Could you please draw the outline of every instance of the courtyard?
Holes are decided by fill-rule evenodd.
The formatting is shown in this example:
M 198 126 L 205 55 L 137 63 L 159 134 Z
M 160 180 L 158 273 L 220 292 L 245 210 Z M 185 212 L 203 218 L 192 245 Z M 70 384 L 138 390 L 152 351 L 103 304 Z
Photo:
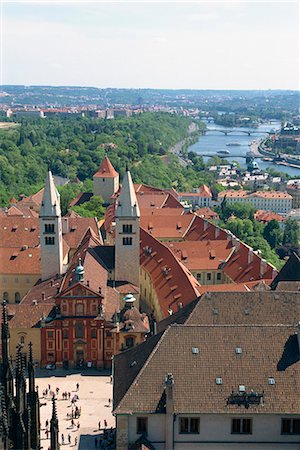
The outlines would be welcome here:
M 106 420 L 106 429 L 115 428 L 115 419 L 112 414 L 112 388 L 110 372 L 100 372 L 91 369 L 80 372 L 59 370 L 50 371 L 46 370 L 38 370 L 36 374 L 36 385 L 38 387 L 41 406 L 40 410 L 41 420 L 41 448 L 48 450 L 50 447 L 50 432 L 46 433 L 46 421 L 48 421 L 47 429 L 50 430 L 50 421 L 52 413 L 52 393 L 55 393 L 59 425 L 59 441 L 62 449 L 82 450 L 95 449 L 95 437 L 98 441 L 97 448 L 107 448 L 105 447 L 100 447 L 100 436 L 102 441 Z M 74 413 L 76 406 L 80 412 L 80 418 L 73 418 L 73 426 L 72 423 L 72 409 Z M 78 399 L 72 404 L 72 399 L 78 395 Z M 68 394 L 65 400 L 62 394 L 66 392 Z M 47 394 L 43 395 L 46 390 L 48 390 Z M 99 431 L 99 420 L 101 429 Z M 79 385 L 78 391 L 77 384 Z

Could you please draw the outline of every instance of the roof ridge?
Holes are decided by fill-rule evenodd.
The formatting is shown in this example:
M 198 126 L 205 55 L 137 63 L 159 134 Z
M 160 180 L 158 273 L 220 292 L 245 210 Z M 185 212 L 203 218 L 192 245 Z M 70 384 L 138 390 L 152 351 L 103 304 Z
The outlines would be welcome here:
M 129 392 L 138 379 L 141 377 L 149 363 L 152 359 L 154 355 L 157 351 L 158 349 L 165 337 L 171 327 L 169 325 L 165 330 L 161 332 L 162 334 L 156 345 L 154 347 L 141 369 L 133 380 L 130 386 L 119 403 L 117 407 L 117 408 L 121 408 L 122 403 L 123 403 L 129 394 Z M 143 343 L 139 344 L 143 346 Z M 156 335 L 152 336 L 155 337 L 155 336 Z
M 298 324 L 294 325 L 293 323 L 287 324 L 282 323 L 276 324 L 190 324 L 186 322 L 187 323 L 181 324 L 176 324 L 178 323 L 170 324 L 168 328 L 173 327 L 186 327 L 193 328 L 191 327 L 198 328 L 207 328 L 205 327 L 212 328 L 243 328 L 241 327 L 248 328 L 274 328 L 293 327 L 293 328 Z
M 197 215 L 194 213 L 193 212 L 193 216 L 192 220 L 191 220 L 189 225 L 183 234 L 182 237 L 185 238 L 185 237 L 192 226 L 194 222 L 196 219 Z

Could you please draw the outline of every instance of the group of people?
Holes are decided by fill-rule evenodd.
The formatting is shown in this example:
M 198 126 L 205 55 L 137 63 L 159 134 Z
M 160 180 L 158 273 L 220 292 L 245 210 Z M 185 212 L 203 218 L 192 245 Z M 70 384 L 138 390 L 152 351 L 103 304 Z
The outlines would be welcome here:
M 70 405 L 72 409 L 71 413 L 67 413 L 67 420 L 71 420 L 71 425 L 69 428 L 75 429 L 75 431 L 80 429 L 80 425 L 79 420 L 76 425 L 74 419 L 79 419 L 81 412 L 81 407 L 74 404 L 80 399 L 76 393 L 71 399 L 71 393 L 66 391 L 62 392 L 62 393 L 62 399 L 71 401 L 71 405 Z M 78 438 L 76 435 L 72 443 L 72 437 L 69 432 L 65 437 L 64 433 L 61 433 L 61 444 L 63 445 L 67 444 L 71 445 L 74 441 L 74 446 L 76 447 L 78 442 Z M 42 393 L 44 398 L 49 395 L 51 399 L 56 395 L 51 389 L 50 383 L 47 388 Z M 50 434 L 49 426 L 49 422 L 50 421 L 46 420 L 45 425 L 45 431 L 46 439 L 49 439 L 49 432 Z M 76 385 L 76 392 L 78 392 L 79 388 L 79 382 Z M 58 386 L 55 390 L 57 396 L 59 393 L 59 389 Z
M 49 395 L 49 396 L 51 399 L 55 396 L 55 392 L 51 390 L 51 386 L 52 385 L 48 384 L 48 388 L 46 388 L 46 389 L 42 391 L 42 395 L 44 399 L 45 398 Z M 55 391 L 56 391 L 56 395 L 60 394 L 59 393 L 59 388 L 57 387 Z
M 71 445 L 72 441 L 71 435 L 69 434 L 68 433 L 67 438 L 68 444 Z M 63 432 L 61 435 L 61 442 L 63 446 L 65 443 L 65 438 Z M 78 440 L 77 436 L 75 436 L 74 443 L 75 447 L 77 444 Z

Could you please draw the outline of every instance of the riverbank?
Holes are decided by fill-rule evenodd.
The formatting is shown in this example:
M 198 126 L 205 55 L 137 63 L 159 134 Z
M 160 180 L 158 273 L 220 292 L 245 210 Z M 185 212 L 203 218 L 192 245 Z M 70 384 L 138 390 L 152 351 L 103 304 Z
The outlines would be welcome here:
M 178 158 L 179 162 L 183 167 L 187 167 L 191 162 L 190 160 L 183 155 L 183 151 L 188 148 L 196 142 L 199 138 L 200 134 L 200 130 L 198 126 L 195 122 L 192 122 L 189 126 L 188 132 L 189 136 L 176 144 L 173 146 L 169 148 L 169 152 L 175 154 Z M 193 137 L 191 135 L 195 134 Z
M 265 156 L 271 160 L 273 164 L 274 164 L 287 167 L 295 168 L 300 170 L 300 160 L 299 158 L 299 163 L 297 160 L 293 160 L 290 155 L 286 154 L 281 154 L 282 158 L 285 160 L 281 160 L 277 161 L 274 159 L 276 156 L 274 153 L 269 151 L 264 148 L 264 143 L 267 139 L 261 139 L 260 142 L 257 142 L 257 145 L 253 147 L 257 157 L 261 157 Z

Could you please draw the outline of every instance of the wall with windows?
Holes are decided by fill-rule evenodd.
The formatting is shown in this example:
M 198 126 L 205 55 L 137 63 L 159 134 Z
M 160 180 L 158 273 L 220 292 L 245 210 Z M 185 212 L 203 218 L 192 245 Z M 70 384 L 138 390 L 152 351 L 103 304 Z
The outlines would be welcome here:
M 206 285 L 225 284 L 230 283 L 232 282 L 228 276 L 221 270 L 198 270 L 196 271 L 192 271 L 193 276 L 194 276 L 201 285 Z
M 0 295 L 1 301 L 5 298 L 6 302 L 10 304 L 18 303 L 18 299 L 22 300 L 22 299 L 41 276 L 41 274 L 0 274 Z
M 161 320 L 164 318 L 161 310 L 160 305 L 157 294 L 153 285 L 152 280 L 147 271 L 140 267 L 140 295 L 141 303 L 146 304 L 152 311 L 153 309 L 155 314 L 156 320 Z
M 282 415 L 252 414 L 245 411 L 237 410 L 237 414 L 189 414 L 177 415 L 174 422 L 174 450 L 198 449 L 225 450 L 240 450 L 240 443 L 243 443 L 242 448 L 246 450 L 280 450 L 284 448 L 290 450 L 299 450 L 300 422 L 300 415 Z M 166 414 L 136 414 L 128 416 L 128 423 L 123 418 L 122 427 L 128 428 L 128 437 L 129 443 L 133 443 L 140 437 L 142 432 L 146 432 L 149 440 L 157 450 L 165 450 L 165 426 Z M 124 450 L 120 445 L 116 450 Z
M 33 345 L 32 349 L 33 353 L 33 359 L 39 364 L 41 360 L 41 328 L 15 328 L 12 323 L 10 326 L 10 347 L 12 354 L 13 361 L 15 360 L 16 354 L 16 348 L 20 342 L 24 345 L 24 353 L 27 354 L 28 350 L 28 345 L 31 341 Z
M 180 433 L 180 417 L 178 415 L 175 422 L 175 431 L 174 436 L 176 444 L 175 449 L 182 450 L 190 448 L 189 441 L 199 444 L 204 441 L 223 441 L 223 443 L 212 447 L 217 450 L 224 450 L 232 447 L 223 444 L 229 443 L 240 442 L 258 443 L 256 447 L 253 443 L 249 448 L 257 450 L 266 449 L 261 443 L 271 442 L 278 443 L 294 443 L 299 442 L 300 430 L 298 435 L 292 434 L 282 434 L 282 419 L 286 417 L 297 417 L 295 416 L 252 414 L 250 408 L 248 412 L 244 411 L 239 414 L 240 410 L 237 410 L 235 415 L 228 414 L 220 415 L 199 415 L 200 422 L 199 425 L 199 433 Z M 296 446 L 288 446 L 284 445 L 284 448 L 294 449 Z M 270 449 L 275 447 L 270 446 Z M 207 448 L 206 445 L 202 447 Z M 181 417 L 187 417 L 183 415 Z

